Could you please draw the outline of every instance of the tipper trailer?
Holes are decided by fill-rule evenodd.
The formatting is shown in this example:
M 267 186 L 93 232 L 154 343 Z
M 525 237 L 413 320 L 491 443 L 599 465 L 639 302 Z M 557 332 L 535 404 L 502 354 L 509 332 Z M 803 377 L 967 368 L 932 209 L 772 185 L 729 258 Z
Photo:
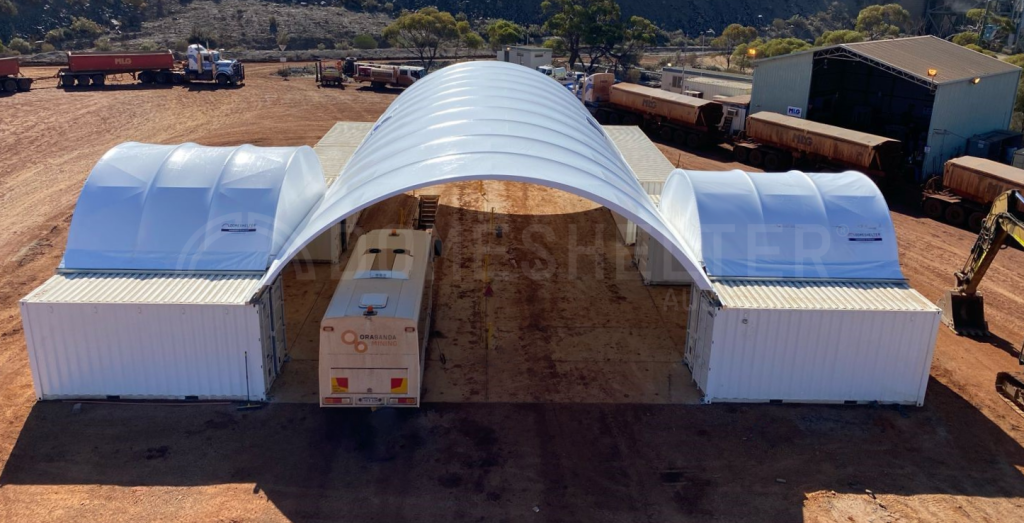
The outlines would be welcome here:
M 401 65 L 377 64 L 356 61 L 352 58 L 347 58 L 343 72 L 351 77 L 355 82 L 364 83 L 369 82 L 372 88 L 379 89 L 389 86 L 405 88 L 410 86 L 418 80 L 422 79 L 426 74 L 426 70 L 422 67 Z
M 691 148 L 696 148 L 720 143 L 723 137 L 720 129 L 723 119 L 723 107 L 720 103 L 633 84 L 613 84 L 605 82 L 588 82 L 586 89 L 593 89 L 589 99 L 598 101 L 585 102 L 598 123 L 614 125 L 637 125 L 663 138 Z M 607 94 L 599 92 L 607 88 Z
M 132 52 L 124 51 L 102 52 L 67 51 L 68 66 L 58 71 L 58 86 L 63 87 L 105 86 L 108 75 L 127 74 L 144 84 L 178 84 L 196 81 L 215 82 L 223 86 L 240 84 L 245 79 L 244 66 L 236 60 L 222 60 L 218 51 L 209 51 L 198 44 L 188 46 L 187 60 L 180 64 L 176 62 L 172 51 L 150 52 Z
M 21 91 L 27 91 L 31 89 L 32 79 L 21 76 L 19 59 L 16 57 L 10 57 L 6 58 L 0 58 L 0 92 L 7 92 L 11 93 Z
M 747 117 L 745 129 L 734 145 L 734 157 L 739 162 L 772 171 L 786 170 L 798 159 L 815 165 L 828 164 L 860 171 L 876 178 L 884 178 L 895 175 L 899 171 L 902 158 L 902 146 L 901 141 L 771 112 L 763 111 Z
M 926 185 L 922 195 L 922 205 L 925 215 L 935 220 L 944 221 L 956 226 L 966 225 L 972 231 L 979 232 L 993 202 L 1001 195 L 1012 189 L 1024 194 L 1024 170 L 990 160 L 971 156 L 965 156 L 947 161 L 944 167 L 943 177 L 932 178 Z
M 427 345 L 431 326 L 434 259 L 441 254 L 441 244 L 431 230 L 374 230 L 359 238 L 320 326 L 319 390 L 321 407 L 418 407 Z

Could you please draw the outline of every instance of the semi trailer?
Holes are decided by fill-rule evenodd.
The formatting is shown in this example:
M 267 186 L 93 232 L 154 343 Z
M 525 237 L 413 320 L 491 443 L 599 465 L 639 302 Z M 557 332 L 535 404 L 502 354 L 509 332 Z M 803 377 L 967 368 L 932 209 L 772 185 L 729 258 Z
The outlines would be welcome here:
M 815 167 L 832 166 L 857 170 L 876 178 L 885 178 L 897 174 L 901 166 L 902 154 L 902 145 L 900 141 L 884 137 L 770 112 L 762 111 L 747 117 L 745 128 L 734 143 L 733 151 L 736 161 L 771 171 L 787 170 L 795 161 L 802 161 Z
M 1001 195 L 1012 190 L 1024 194 L 1024 170 L 987 159 L 970 156 L 966 156 L 946 161 L 942 177 L 934 177 L 926 183 L 922 195 L 922 207 L 925 215 L 937 221 L 944 221 L 955 226 L 966 226 L 972 231 L 979 232 L 993 202 Z
M 375 230 L 365 234 L 358 239 L 331 301 L 320 324 L 319 393 L 321 407 L 418 407 L 425 359 L 431 324 L 435 258 L 441 255 L 441 243 L 430 230 Z
M 409 66 L 401 66 L 358 62 L 353 58 L 347 58 L 343 72 L 351 77 L 355 81 L 361 83 L 370 83 L 374 89 L 380 89 L 388 86 L 405 88 L 410 86 L 418 80 L 425 76 L 426 71 L 423 67 Z
M 613 84 L 604 77 L 586 81 L 584 97 L 586 106 L 599 123 L 613 125 L 638 125 L 648 132 L 691 148 L 697 148 L 722 142 L 721 126 L 723 119 L 723 106 L 719 103 L 633 84 Z
M 17 57 L 10 57 L 8 58 L 0 58 L 0 93 L 4 92 L 11 93 L 30 90 L 33 79 L 23 77 L 20 72 L 20 64 Z
M 67 51 L 68 66 L 58 71 L 58 86 L 67 88 L 74 87 L 104 86 L 109 75 L 126 74 L 144 84 L 180 84 L 190 82 L 216 82 L 221 86 L 236 85 L 245 81 L 244 66 L 236 60 L 222 59 L 218 50 L 209 51 L 197 43 L 188 47 L 186 60 L 180 63 L 176 62 L 172 51 L 146 52 L 114 51 L 110 52 L 89 52 Z

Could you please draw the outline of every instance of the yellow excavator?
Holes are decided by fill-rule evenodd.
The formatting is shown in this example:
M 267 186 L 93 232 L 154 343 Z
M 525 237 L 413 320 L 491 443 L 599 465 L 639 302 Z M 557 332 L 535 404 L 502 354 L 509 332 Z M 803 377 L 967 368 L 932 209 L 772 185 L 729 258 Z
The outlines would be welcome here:
M 1024 197 L 1018 190 L 1010 190 L 1000 195 L 993 203 L 967 261 L 961 270 L 955 273 L 956 287 L 945 293 L 939 305 L 942 310 L 942 321 L 957 334 L 967 336 L 987 336 L 989 332 L 985 317 L 983 296 L 978 291 L 978 287 L 991 264 L 1001 248 L 1005 247 L 1011 239 L 1024 248 Z M 996 379 L 996 390 L 1024 412 L 1024 376 L 1018 373 L 1000 372 Z M 1024 345 L 1018 352 L 1019 363 L 1024 364 Z

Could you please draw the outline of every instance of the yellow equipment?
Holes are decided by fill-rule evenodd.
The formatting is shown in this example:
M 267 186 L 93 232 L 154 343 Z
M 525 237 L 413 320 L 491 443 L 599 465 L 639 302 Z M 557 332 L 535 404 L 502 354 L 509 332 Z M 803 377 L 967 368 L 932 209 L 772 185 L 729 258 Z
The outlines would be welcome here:
M 1011 238 L 1024 247 L 1024 197 L 1018 190 L 1010 190 L 1003 193 L 995 199 L 987 216 L 969 257 L 961 270 L 956 273 L 956 288 L 946 292 L 939 305 L 943 312 L 942 321 L 959 335 L 984 336 L 989 334 L 988 327 L 985 317 L 983 295 L 977 291 L 979 285 L 998 252 Z M 1024 381 L 1018 375 L 1002 372 L 997 375 L 996 384 L 997 391 L 1011 401 L 1020 409 L 1024 410 Z M 1024 365 L 1024 346 L 1018 356 L 1020 363 Z

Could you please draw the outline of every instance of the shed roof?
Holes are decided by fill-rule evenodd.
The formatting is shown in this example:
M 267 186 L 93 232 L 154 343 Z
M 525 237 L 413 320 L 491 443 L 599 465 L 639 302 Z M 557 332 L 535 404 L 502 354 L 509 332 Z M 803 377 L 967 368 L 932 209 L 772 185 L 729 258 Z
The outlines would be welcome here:
M 198 304 L 209 305 L 244 304 L 249 302 L 259 289 L 260 273 L 187 273 L 84 272 L 80 273 L 61 273 L 52 277 L 21 301 L 36 303 L 113 303 L 136 304 Z
M 894 228 L 885 201 L 877 187 L 867 176 L 856 172 L 834 173 L 804 173 L 793 171 L 785 173 L 706 172 L 675 170 L 667 181 L 661 197 L 660 210 L 667 220 L 678 232 L 712 278 L 788 278 L 902 280 Z
M 940 311 L 936 306 L 904 282 L 870 281 L 853 281 L 724 279 L 715 281 L 714 285 L 722 305 L 731 308 L 803 310 L 911 311 Z
M 310 147 L 207 147 L 189 143 L 180 145 L 126 143 L 114 147 L 99 160 L 86 181 L 75 208 L 62 269 L 232 271 L 264 271 L 291 234 L 326 191 L 320 162 Z
M 808 50 L 803 52 L 756 60 L 755 65 L 807 54 L 819 55 L 842 50 L 899 70 L 920 80 L 937 84 L 952 83 L 995 75 L 1019 72 L 1021 68 L 933 36 L 913 37 L 852 43 Z M 939 72 L 934 79 L 928 77 L 928 69 L 934 69 Z

